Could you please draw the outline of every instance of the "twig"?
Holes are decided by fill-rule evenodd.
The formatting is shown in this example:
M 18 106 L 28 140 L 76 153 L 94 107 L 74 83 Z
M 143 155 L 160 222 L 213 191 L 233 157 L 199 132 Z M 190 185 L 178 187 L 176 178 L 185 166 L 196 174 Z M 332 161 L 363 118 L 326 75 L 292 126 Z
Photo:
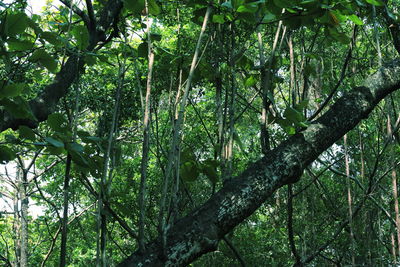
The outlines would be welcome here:
M 70 0 L 60 0 L 61 4 L 62 3 L 69 8 L 73 10 L 72 11 L 80 17 L 81 17 L 87 27 L 89 27 L 90 23 L 89 16 L 88 18 L 87 14 L 80 9 L 75 5 L 72 4 Z

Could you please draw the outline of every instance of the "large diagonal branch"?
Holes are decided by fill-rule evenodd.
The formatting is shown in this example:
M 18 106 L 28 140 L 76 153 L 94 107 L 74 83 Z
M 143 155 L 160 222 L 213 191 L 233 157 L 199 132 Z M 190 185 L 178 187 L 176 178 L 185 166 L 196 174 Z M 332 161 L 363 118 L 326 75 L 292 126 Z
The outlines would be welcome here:
M 147 250 L 142 254 L 135 252 L 118 266 L 185 266 L 203 254 L 215 250 L 219 242 L 224 236 L 261 206 L 276 190 L 286 184 L 296 182 L 302 174 L 303 170 L 323 152 L 350 130 L 354 128 L 362 119 L 366 118 L 375 106 L 388 94 L 400 88 L 400 61 L 394 61 L 389 65 L 385 66 L 365 81 L 364 86 L 355 88 L 345 94 L 322 116 L 303 131 L 287 139 L 265 157 L 250 165 L 242 174 L 226 183 L 221 190 L 196 210 L 180 220 L 170 229 L 166 249 L 167 253 L 165 257 L 160 256 L 160 239 L 153 240 L 146 246 Z
M 32 99 L 29 103 L 33 114 L 37 120 L 25 119 L 18 119 L 8 112 L 4 112 L 0 113 L 0 131 L 3 131 L 9 128 L 18 129 L 19 126 L 24 125 L 33 128 L 37 127 L 38 123 L 46 120 L 49 115 L 54 112 L 60 99 L 67 94 L 71 85 L 81 74 L 85 63 L 83 59 L 85 54 L 81 53 L 71 55 L 61 69 L 56 75 L 53 82 L 46 86 L 39 94 L 36 98 Z M 100 41 L 104 41 L 106 32 L 112 27 L 116 17 L 118 17 L 122 7 L 122 0 L 109 0 L 105 5 L 103 9 L 99 12 L 98 11 L 99 17 L 97 24 L 97 28 L 89 28 L 90 41 L 86 51 L 92 51 Z

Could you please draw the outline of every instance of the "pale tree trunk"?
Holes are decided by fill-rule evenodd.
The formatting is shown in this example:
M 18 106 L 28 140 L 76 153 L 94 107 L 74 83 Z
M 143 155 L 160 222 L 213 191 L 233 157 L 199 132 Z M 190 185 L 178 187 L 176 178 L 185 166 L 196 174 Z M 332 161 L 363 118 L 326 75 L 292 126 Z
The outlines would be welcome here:
M 214 149 L 214 159 L 216 160 L 220 157 L 220 167 L 224 166 L 224 157 L 223 153 L 224 141 L 224 135 L 225 123 L 224 116 L 222 95 L 223 91 L 222 81 L 221 64 L 221 59 L 224 53 L 223 44 L 222 40 L 224 32 L 222 29 L 222 25 L 218 24 L 215 31 L 214 36 L 215 41 L 214 56 L 215 60 L 214 64 L 216 69 L 216 73 L 214 82 L 215 88 L 215 101 L 216 105 L 215 114 L 215 120 L 217 123 L 217 130 L 216 134 L 217 136 L 217 140 L 216 145 Z M 216 183 L 213 183 L 212 188 L 212 194 L 215 194 Z M 221 0 L 217 1 L 221 3 Z
M 141 177 L 139 197 L 139 208 L 140 212 L 139 221 L 139 231 L 138 235 L 139 243 L 139 250 L 144 252 L 145 248 L 145 237 L 144 230 L 145 224 L 146 196 L 147 172 L 149 148 L 150 128 L 150 109 L 151 105 L 150 101 L 151 93 L 152 77 L 154 58 L 154 54 L 151 40 L 150 36 L 151 30 L 151 22 L 148 15 L 148 1 L 145 1 L 145 8 L 147 16 L 147 33 L 148 41 L 148 69 L 146 91 L 145 104 L 143 122 L 143 139 L 142 150 L 141 173 Z
M 351 189 L 350 176 L 349 156 L 348 151 L 347 138 L 347 134 L 345 134 L 344 137 L 345 160 L 346 175 L 347 177 L 346 181 L 347 191 L 348 211 L 348 215 L 350 234 L 350 244 L 351 242 L 350 249 L 352 266 L 355 266 L 355 254 L 354 256 L 355 250 L 355 244 L 354 235 L 353 222 L 352 197 Z
M 20 231 L 21 236 L 20 257 L 21 255 L 20 262 L 20 267 L 27 267 L 28 265 L 28 213 L 28 209 L 29 201 L 27 192 L 28 188 L 28 185 L 27 172 L 25 171 L 23 166 L 19 167 L 21 171 L 18 171 L 18 175 L 20 175 L 20 189 L 21 211 L 21 233 Z
M 396 243 L 395 238 L 393 232 L 391 235 L 391 246 L 392 250 L 391 250 L 393 258 L 393 264 L 396 264 L 397 263 L 396 254 Z
M 108 200 L 108 197 L 112 174 L 113 168 L 112 161 L 110 164 L 111 153 L 113 149 L 115 138 L 115 133 L 117 130 L 118 118 L 118 114 L 121 100 L 121 96 L 124 83 L 124 79 L 126 70 L 126 52 L 124 49 L 123 54 L 123 61 L 119 63 L 118 79 L 115 97 L 115 101 L 108 136 L 106 150 L 104 153 L 104 161 L 102 173 L 100 181 L 100 187 L 98 197 L 97 232 L 98 230 L 96 258 L 96 267 L 108 267 L 108 261 L 106 252 L 107 246 L 107 208 L 105 204 Z
M 282 27 L 282 21 L 280 21 L 276 30 L 272 47 L 268 60 L 265 59 L 264 50 L 264 45 L 261 32 L 259 30 L 257 34 L 258 41 L 260 64 L 261 89 L 262 95 L 262 105 L 260 127 L 261 125 L 261 149 L 264 155 L 266 155 L 270 149 L 269 141 L 268 124 L 267 114 L 268 114 L 269 107 L 272 101 L 273 100 L 269 99 L 273 97 L 271 74 L 272 76 L 271 70 L 277 49 L 277 46 Z M 282 34 L 282 39 L 284 38 L 286 30 Z
M 400 256 L 400 226 L 399 205 L 398 201 L 397 180 L 397 176 L 395 160 L 395 156 L 394 154 L 395 152 L 392 148 L 391 153 L 392 153 L 391 158 L 391 163 L 393 168 L 391 173 L 392 181 L 392 186 L 394 202 L 395 220 L 396 224 L 397 244 L 398 252 Z M 390 111 L 388 111 L 387 120 L 387 138 L 390 139 L 390 140 L 394 138 L 392 129 L 392 125 L 391 120 Z
M 14 189 L 13 207 L 14 213 L 13 228 L 14 242 L 15 258 L 14 265 L 12 265 L 17 267 L 20 266 L 21 254 L 21 234 L 20 236 L 21 228 L 21 218 L 19 210 L 19 205 L 20 195 L 19 191 L 22 189 L 18 185 L 20 183 L 19 178 L 19 174 L 20 170 L 17 170 L 17 185 Z
M 392 180 L 393 192 L 394 202 L 395 216 L 396 226 L 397 238 L 397 242 L 398 252 L 400 256 L 400 225 L 399 206 L 398 200 L 397 181 L 397 173 L 395 169 L 395 167 L 393 167 L 392 174 Z
M 296 99 L 297 90 L 296 89 L 296 72 L 295 74 L 296 69 L 295 60 L 294 49 L 293 44 L 292 35 L 290 32 L 288 39 L 288 43 L 290 59 L 290 83 L 291 101 L 293 107 L 295 105 L 297 100 Z
M 171 146 L 168 157 L 168 162 L 162 186 L 158 226 L 161 239 L 161 250 L 164 256 L 166 252 L 165 250 L 167 242 L 168 222 L 165 214 L 168 206 L 168 190 L 170 187 L 174 169 L 179 168 L 176 161 L 179 150 L 181 138 L 181 130 L 184 118 L 184 113 L 190 90 L 193 77 L 198 61 L 202 41 L 207 25 L 209 17 L 211 13 L 211 7 L 209 6 L 204 17 L 202 26 L 192 61 L 190 69 L 179 107 L 179 112 L 173 128 L 173 133 L 171 142 Z
M 232 64 L 229 64 L 230 70 L 230 99 L 228 109 L 228 113 L 229 125 L 227 142 L 224 148 L 224 152 L 225 168 L 223 171 L 222 176 L 226 179 L 230 179 L 232 176 L 232 170 L 233 150 L 235 130 L 235 108 L 236 102 L 235 104 L 236 94 L 236 73 L 234 67 L 234 56 L 233 51 L 235 51 L 235 32 L 234 25 L 235 24 L 231 23 L 230 28 L 230 47 L 229 61 Z

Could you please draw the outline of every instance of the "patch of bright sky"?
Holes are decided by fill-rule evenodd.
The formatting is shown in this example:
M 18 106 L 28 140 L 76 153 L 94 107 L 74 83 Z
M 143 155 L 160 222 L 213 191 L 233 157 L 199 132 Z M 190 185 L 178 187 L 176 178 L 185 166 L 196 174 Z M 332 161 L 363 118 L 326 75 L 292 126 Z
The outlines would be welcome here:
M 27 12 L 35 14 L 40 14 L 43 12 L 43 8 L 45 7 L 47 2 L 51 2 L 53 6 L 57 6 L 61 5 L 61 2 L 58 0 L 27 0 L 28 4 Z M 9 4 L 15 1 L 16 0 L 3 0 L 3 3 L 8 4 Z M 80 2 L 80 0 L 76 1 L 72 1 L 75 2 Z
M 46 6 L 46 2 L 52 2 L 53 5 L 57 6 L 61 4 L 58 0 L 54 1 L 40 0 L 28 0 L 28 9 L 33 9 L 31 10 L 33 14 L 41 14 L 43 11 L 43 7 Z

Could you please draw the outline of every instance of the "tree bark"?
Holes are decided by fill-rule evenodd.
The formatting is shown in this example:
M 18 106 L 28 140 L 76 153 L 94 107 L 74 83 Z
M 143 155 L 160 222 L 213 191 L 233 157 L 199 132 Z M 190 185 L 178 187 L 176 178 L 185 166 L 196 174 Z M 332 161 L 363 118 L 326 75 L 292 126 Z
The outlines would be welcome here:
M 67 248 L 68 223 L 68 218 L 69 192 L 70 174 L 72 157 L 68 152 L 65 168 L 64 184 L 63 193 L 63 217 L 61 223 L 61 235 L 60 256 L 60 265 L 58 266 L 62 267 L 66 266 Z
M 27 192 L 28 186 L 27 171 L 22 167 L 17 167 L 22 169 L 18 171 L 21 176 L 20 192 L 21 206 L 21 230 L 20 235 L 21 233 L 20 242 L 20 267 L 27 267 L 28 265 L 28 213 L 29 201 Z
M 145 232 L 146 202 L 147 172 L 149 158 L 149 154 L 150 146 L 149 148 L 150 130 L 150 114 L 151 98 L 152 78 L 154 59 L 154 53 L 152 45 L 151 34 L 151 25 L 152 23 L 148 15 L 148 1 L 145 1 L 145 5 L 147 25 L 148 59 L 148 69 L 146 91 L 145 104 L 143 118 L 143 143 L 142 147 L 141 174 L 140 184 L 139 199 L 139 210 L 140 214 L 139 219 L 139 232 L 138 237 L 139 249 L 143 252 L 145 249 Z
M 388 94 L 400 88 L 400 61 L 393 61 L 368 78 L 362 87 L 353 88 L 350 92 L 345 93 L 324 115 L 310 124 L 308 128 L 290 137 L 267 155 L 249 166 L 241 175 L 226 182 L 222 188 L 205 203 L 172 226 L 169 231 L 164 255 L 160 256 L 160 237 L 147 244 L 145 253 L 135 252 L 117 266 L 185 266 L 207 252 L 214 251 L 222 237 L 243 221 L 265 202 L 276 190 L 284 185 L 297 182 L 302 174 L 303 170 L 336 141 L 353 128 L 372 111 L 375 106 Z

